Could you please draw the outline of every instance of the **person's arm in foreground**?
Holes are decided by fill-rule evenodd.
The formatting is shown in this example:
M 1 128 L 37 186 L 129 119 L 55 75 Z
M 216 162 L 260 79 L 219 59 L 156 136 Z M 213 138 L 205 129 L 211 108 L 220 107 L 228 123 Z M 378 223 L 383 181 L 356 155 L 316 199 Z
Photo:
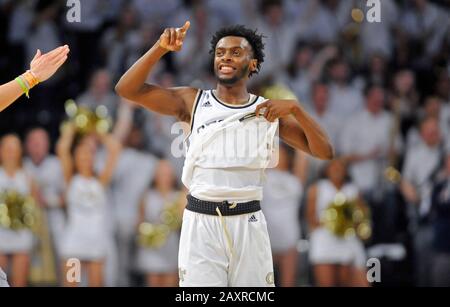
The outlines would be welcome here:
M 45 54 L 41 54 L 40 50 L 38 50 L 30 65 L 30 70 L 24 73 L 24 74 L 9 82 L 0 86 L 0 111 L 2 111 L 10 105 L 22 95 L 41 82 L 43 82 L 50 78 L 61 66 L 67 59 L 69 51 L 69 47 L 66 45 L 57 48 Z

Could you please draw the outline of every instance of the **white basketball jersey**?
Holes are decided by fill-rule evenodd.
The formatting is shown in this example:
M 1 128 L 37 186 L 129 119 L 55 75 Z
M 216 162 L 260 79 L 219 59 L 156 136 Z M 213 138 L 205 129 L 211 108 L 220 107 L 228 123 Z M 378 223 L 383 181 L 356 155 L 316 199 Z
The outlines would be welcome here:
M 187 154 L 183 171 L 183 183 L 188 187 L 190 194 L 202 200 L 217 201 L 227 200 L 232 201 L 240 201 L 261 200 L 264 175 L 264 170 L 273 158 L 273 151 L 278 124 L 278 120 L 271 123 L 261 116 L 256 119 L 254 112 L 257 106 L 267 99 L 251 94 L 247 103 L 240 105 L 231 105 L 219 100 L 215 95 L 213 90 L 200 90 L 194 104 L 191 118 L 191 131 L 187 138 Z M 259 154 L 266 149 L 270 155 Z

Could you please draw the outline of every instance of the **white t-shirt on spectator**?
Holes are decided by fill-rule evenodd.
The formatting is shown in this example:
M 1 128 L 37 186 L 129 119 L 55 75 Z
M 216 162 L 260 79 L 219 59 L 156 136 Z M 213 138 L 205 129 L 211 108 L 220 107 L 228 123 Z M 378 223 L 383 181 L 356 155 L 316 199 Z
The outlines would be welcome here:
M 352 164 L 349 169 L 351 177 L 360 190 L 364 191 L 373 190 L 379 182 L 381 173 L 386 165 L 386 158 L 390 143 L 390 133 L 393 122 L 391 114 L 386 111 L 382 111 L 376 115 L 371 114 L 366 110 L 358 113 L 351 118 L 345 126 L 341 134 L 338 148 L 341 154 L 345 155 L 360 154 L 365 155 L 377 149 L 381 150 L 381 158 L 377 159 L 363 161 Z M 401 145 L 401 140 L 397 137 L 396 142 L 397 150 Z
M 448 30 L 450 13 L 439 6 L 428 2 L 423 12 L 418 12 L 412 5 L 410 10 L 406 11 L 403 15 L 400 25 L 407 34 L 419 39 L 424 35 L 426 40 L 424 47 L 427 55 L 434 55 L 440 48 Z
M 381 22 L 368 22 L 365 20 L 361 25 L 361 34 L 360 36 L 364 54 L 367 60 L 373 53 L 380 53 L 389 59 L 392 54 L 394 41 L 392 35 L 393 35 L 392 30 L 398 20 L 398 10 L 396 4 L 391 0 L 383 0 L 381 7 Z M 364 6 L 366 12 L 370 8 Z
M 331 84 L 329 88 L 329 92 L 330 98 L 329 104 L 330 112 L 339 116 L 343 118 L 347 118 L 353 114 L 357 112 L 362 111 L 364 106 L 364 100 L 360 90 L 350 85 L 342 87 L 335 84 Z
M 439 162 L 440 158 L 440 152 L 438 146 L 430 147 L 423 142 L 420 142 L 413 147 L 409 149 L 406 155 L 405 161 L 402 172 L 403 178 L 418 188 L 428 179 L 430 175 L 434 170 Z

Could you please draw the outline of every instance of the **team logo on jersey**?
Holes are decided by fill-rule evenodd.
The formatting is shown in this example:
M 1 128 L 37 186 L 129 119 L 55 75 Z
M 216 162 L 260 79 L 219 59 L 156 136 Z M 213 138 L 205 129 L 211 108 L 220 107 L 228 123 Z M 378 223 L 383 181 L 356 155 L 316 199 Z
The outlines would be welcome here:
M 202 104 L 202 107 L 211 107 L 212 106 L 210 102 L 209 101 L 208 99 L 207 101 Z
M 180 281 L 184 282 L 182 281 L 184 281 L 184 277 L 186 273 L 186 270 L 185 270 L 181 268 L 179 268 L 178 273 Z
M 273 272 L 269 272 L 266 276 L 266 283 L 270 285 L 273 284 L 274 284 L 274 274 Z
M 259 220 L 254 216 L 256 215 L 252 215 L 248 220 L 248 222 L 256 222 Z

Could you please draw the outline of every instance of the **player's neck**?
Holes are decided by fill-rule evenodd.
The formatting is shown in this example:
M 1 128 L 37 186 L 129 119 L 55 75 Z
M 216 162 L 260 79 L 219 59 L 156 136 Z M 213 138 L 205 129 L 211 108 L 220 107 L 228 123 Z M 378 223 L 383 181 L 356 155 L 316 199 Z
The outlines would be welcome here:
M 230 86 L 228 86 L 218 83 L 215 92 L 217 98 L 229 104 L 243 104 L 248 102 L 250 96 L 248 92 L 245 84 L 237 84 Z

